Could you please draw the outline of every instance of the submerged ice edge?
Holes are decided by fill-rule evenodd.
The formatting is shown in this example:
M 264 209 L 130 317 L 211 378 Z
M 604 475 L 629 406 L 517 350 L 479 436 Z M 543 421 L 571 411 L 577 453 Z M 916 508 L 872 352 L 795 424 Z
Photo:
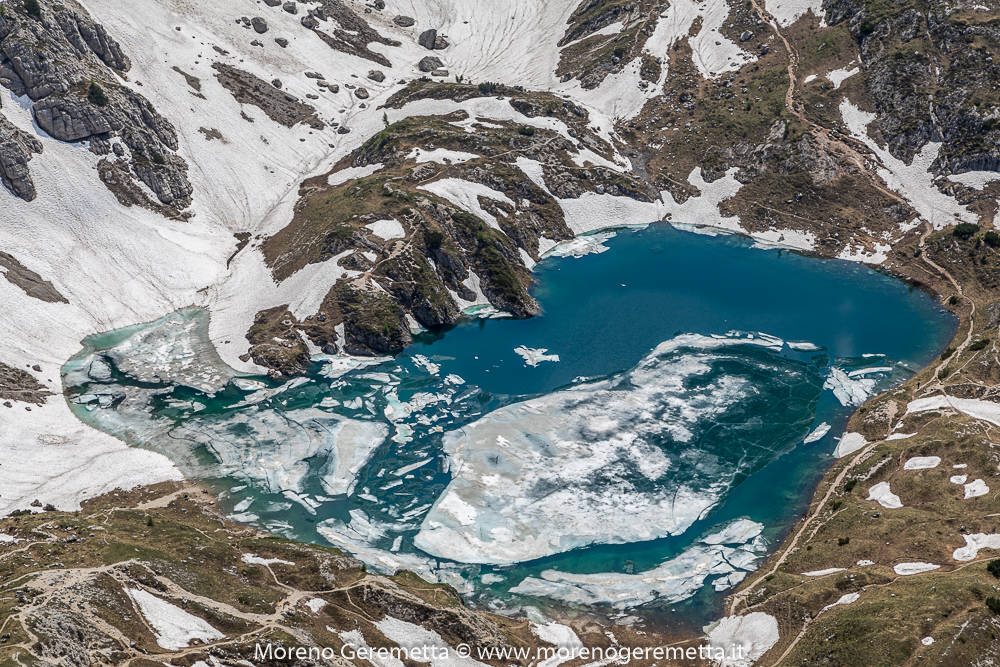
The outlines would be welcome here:
M 293 527 L 277 518 L 295 502 L 311 515 L 330 498 L 307 493 L 306 480 L 316 476 L 318 458 L 322 492 L 331 496 L 349 495 L 381 504 L 418 467 L 432 465 L 439 455 L 423 446 L 413 448 L 416 461 L 399 467 L 396 477 L 376 488 L 353 489 L 359 473 L 396 428 L 392 440 L 401 445 L 445 430 L 441 424 L 476 418 L 477 412 L 453 404 L 464 381 L 453 374 L 440 379 L 440 365 L 420 355 L 411 358 L 412 372 L 400 372 L 404 358 L 372 360 L 391 372 L 370 372 L 363 361 L 324 358 L 328 370 L 316 378 L 299 378 L 269 389 L 261 380 L 237 377 L 224 365 L 201 366 L 198 351 L 208 337 L 197 312 L 185 310 L 138 329 L 108 349 L 83 354 L 67 365 L 66 388 L 84 387 L 73 399 L 108 430 L 136 441 L 170 440 L 167 451 L 178 460 L 188 459 L 191 468 L 246 480 L 260 492 L 283 495 L 289 502 L 239 500 L 232 516 L 295 536 Z M 352 511 L 352 522 L 322 521 L 319 534 L 375 566 L 399 565 L 444 578 L 457 586 L 463 578 L 462 568 L 416 553 L 402 540 L 420 526 L 423 515 L 443 507 L 471 516 L 446 490 L 433 504 L 414 498 L 383 523 Z M 731 332 L 725 335 L 680 335 L 657 346 L 653 353 L 628 373 L 651 373 L 643 364 L 655 355 L 716 353 L 731 346 L 749 346 L 777 354 L 787 345 L 780 339 L 766 334 Z M 363 378 L 371 389 L 348 402 L 325 397 L 312 407 L 289 408 L 305 391 L 317 397 L 325 375 L 331 387 L 349 385 Z M 626 456 L 640 479 L 657 481 L 663 466 L 652 449 L 642 451 L 642 443 L 620 441 L 611 446 L 636 450 Z M 414 392 L 407 402 L 397 396 L 400 379 L 414 372 L 438 379 L 445 393 Z M 673 516 L 678 533 L 713 508 L 725 489 L 713 500 L 694 501 L 692 516 Z M 239 401 L 226 406 L 222 419 L 205 406 L 228 386 L 238 389 Z M 159 425 L 149 412 L 155 402 L 180 414 L 181 424 L 166 419 Z M 740 575 L 733 571 L 713 582 L 718 590 L 737 583 Z M 195 462 L 197 449 L 214 457 L 208 468 Z M 632 489 L 630 497 L 648 508 L 648 493 Z M 363 413 L 352 418 L 336 414 L 331 409 L 346 410 L 349 405 Z M 688 359 L 684 373 L 699 375 L 698 362 Z M 622 541 L 652 539 L 653 534 L 630 536 Z M 583 389 L 578 385 L 567 390 L 578 400 Z M 813 345 L 800 343 L 788 349 L 820 349 Z M 596 542 L 567 543 L 567 549 Z M 81 396 L 98 396 L 97 401 L 80 401 Z M 708 549 L 715 559 L 723 550 Z M 544 350 L 524 350 L 545 357 Z M 673 433 L 684 440 L 683 428 Z M 428 406 L 435 406 L 436 414 L 427 413 Z M 180 349 L 179 360 L 170 356 Z M 357 531 L 367 521 L 368 529 Z

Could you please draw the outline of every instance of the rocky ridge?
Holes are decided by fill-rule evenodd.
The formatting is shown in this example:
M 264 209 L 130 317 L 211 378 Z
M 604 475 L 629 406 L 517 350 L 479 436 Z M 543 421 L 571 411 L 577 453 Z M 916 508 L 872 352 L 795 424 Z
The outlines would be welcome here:
M 177 211 L 187 208 L 192 194 L 185 161 L 175 153 L 180 145 L 171 123 L 159 115 L 147 99 L 119 83 L 132 66 L 116 41 L 80 7 L 74 11 L 63 5 L 41 2 L 37 14 L 11 3 L 0 17 L 0 85 L 31 101 L 33 118 L 41 129 L 57 140 L 69 142 L 89 141 L 91 151 L 98 155 L 115 154 L 116 174 L 139 180 L 155 193 L 160 203 Z M 28 141 L 20 133 L 12 132 L 8 120 L 0 123 L 0 159 L 5 181 L 16 195 L 30 201 L 35 195 L 27 164 L 31 153 L 42 151 L 36 140 Z

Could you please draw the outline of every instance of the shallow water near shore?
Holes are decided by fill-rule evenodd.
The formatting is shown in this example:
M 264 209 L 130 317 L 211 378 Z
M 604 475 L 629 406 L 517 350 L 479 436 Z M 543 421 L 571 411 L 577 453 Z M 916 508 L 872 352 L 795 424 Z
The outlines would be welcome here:
M 753 248 L 739 237 L 705 237 L 656 225 L 622 231 L 583 257 L 550 257 L 534 268 L 542 314 L 531 320 L 487 319 L 468 321 L 443 332 L 422 334 L 398 357 L 351 370 L 344 359 L 319 359 L 310 377 L 280 384 L 263 377 L 238 378 L 207 342 L 207 312 L 188 308 L 149 324 L 91 337 L 64 368 L 68 400 L 80 419 L 136 445 L 164 452 L 187 473 L 219 491 L 228 514 L 293 539 L 333 544 L 352 552 L 376 570 L 410 569 L 455 586 L 474 604 L 504 612 L 528 606 L 566 610 L 593 604 L 617 616 L 653 613 L 679 627 L 697 627 L 717 613 L 722 597 L 779 541 L 805 510 L 857 400 L 893 385 L 933 360 L 950 341 L 957 323 L 929 295 L 860 265 Z M 825 436 L 806 438 L 822 423 L 830 426 Z

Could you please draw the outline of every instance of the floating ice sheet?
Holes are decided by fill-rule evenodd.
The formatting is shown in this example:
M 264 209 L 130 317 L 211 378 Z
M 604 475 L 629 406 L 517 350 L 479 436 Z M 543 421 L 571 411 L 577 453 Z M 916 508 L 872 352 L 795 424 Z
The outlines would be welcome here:
M 524 595 L 548 597 L 571 603 L 590 604 L 607 604 L 620 609 L 631 608 L 657 600 L 675 602 L 692 597 L 704 584 L 706 579 L 715 575 L 729 576 L 734 573 L 753 570 L 758 556 L 753 549 L 762 548 L 756 540 L 763 528 L 762 524 L 745 519 L 741 519 L 698 541 L 676 557 L 651 570 L 635 574 L 612 572 L 593 574 L 574 574 L 551 570 L 542 571 L 541 578 L 528 577 L 510 592 Z
M 820 378 L 805 365 L 777 356 L 783 342 L 760 334 L 718 338 L 690 335 L 664 342 L 629 372 L 500 408 L 460 430 L 446 433 L 443 444 L 456 475 L 424 521 L 413 543 L 427 553 L 467 563 L 507 564 L 538 558 L 594 543 L 628 543 L 681 533 L 723 499 L 739 475 L 746 474 L 774 459 L 790 442 L 779 443 L 773 450 L 742 439 L 747 415 L 767 412 L 784 433 L 804 435 L 812 403 L 818 396 Z M 765 368 L 769 374 L 780 367 L 781 385 L 750 385 Z

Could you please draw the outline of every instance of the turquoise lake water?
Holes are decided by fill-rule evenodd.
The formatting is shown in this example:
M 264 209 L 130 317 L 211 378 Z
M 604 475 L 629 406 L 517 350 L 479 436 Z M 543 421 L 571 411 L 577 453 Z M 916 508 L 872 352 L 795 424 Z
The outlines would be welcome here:
M 542 314 L 530 320 L 488 319 L 469 321 L 444 331 L 422 334 L 399 356 L 337 376 L 318 363 L 308 383 L 268 395 L 252 392 L 279 388 L 279 383 L 257 376 L 260 387 L 238 389 L 208 343 L 205 311 L 189 309 L 155 323 L 92 337 L 65 367 L 70 405 L 80 418 L 133 444 L 167 453 L 189 474 L 221 491 L 226 512 L 293 539 L 326 543 L 330 532 L 350 533 L 355 553 L 373 567 L 391 570 L 381 556 L 456 585 L 472 603 L 502 610 L 524 606 L 573 606 L 570 599 L 511 594 L 526 577 L 542 582 L 542 572 L 640 574 L 691 551 L 698 538 L 740 518 L 759 523 L 756 557 L 775 544 L 804 511 L 855 405 L 843 405 L 828 386 L 832 368 L 874 381 L 867 391 L 882 391 L 933 360 L 952 338 L 957 322 L 928 295 L 858 264 L 816 259 L 782 251 L 752 249 L 744 238 L 701 236 L 660 225 L 619 231 L 601 254 L 547 259 L 534 268 Z M 446 462 L 443 443 L 533 399 L 549 406 L 598 384 L 608 381 L 623 400 L 643 403 L 629 430 L 672 459 L 666 473 L 643 477 L 632 464 L 599 479 L 567 482 L 574 495 L 593 497 L 625 487 L 644 498 L 657 499 L 680 484 L 704 493 L 711 508 L 672 535 L 624 544 L 596 543 L 512 565 L 452 563 L 414 548 L 412 539 L 442 510 L 431 507 L 462 473 Z M 711 579 L 640 606 L 697 625 L 715 614 L 726 587 L 716 592 Z M 351 491 L 334 485 L 329 443 L 349 438 L 363 444 Z M 808 345 L 750 344 L 745 334 L 706 349 L 702 343 L 651 351 L 682 334 L 721 336 L 734 330 Z M 514 350 L 522 345 L 560 357 L 531 367 Z M 582 413 L 548 414 L 554 429 L 572 426 Z M 804 445 L 803 438 L 822 422 L 832 427 L 824 437 Z M 538 488 L 552 480 L 528 478 L 527 488 L 545 498 Z M 602 420 L 618 408 L 591 404 Z M 524 479 L 523 469 L 507 466 L 499 472 Z M 188 357 L 188 365 L 163 362 L 170 355 Z M 582 504 L 570 511 L 599 512 L 599 506 Z M 325 414 L 347 417 L 351 425 L 323 419 Z M 539 531 L 567 530 L 556 524 Z M 622 525 L 624 536 L 637 527 Z

